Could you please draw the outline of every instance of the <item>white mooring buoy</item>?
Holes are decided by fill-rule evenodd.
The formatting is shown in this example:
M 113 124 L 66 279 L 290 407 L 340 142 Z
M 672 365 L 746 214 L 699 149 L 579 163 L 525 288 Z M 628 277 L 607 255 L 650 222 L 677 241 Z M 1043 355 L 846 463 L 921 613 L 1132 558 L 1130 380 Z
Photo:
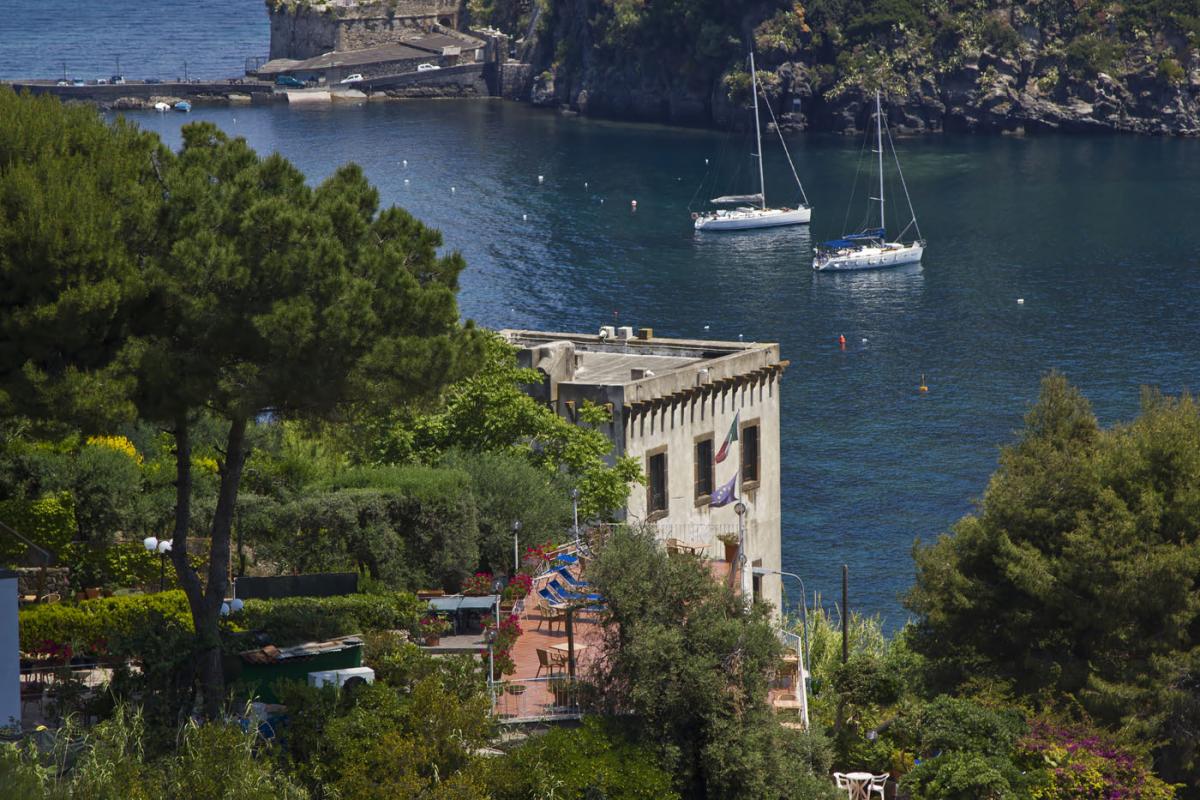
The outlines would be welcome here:
M 538 183 L 540 184 L 544 183 L 544 176 L 540 175 L 538 175 Z
M 401 162 L 404 167 L 407 167 L 408 165 L 408 161 L 405 159 Z
M 527 221 L 528 217 L 527 214 L 523 214 L 522 217 L 523 221 Z
M 1023 305 L 1024 303 L 1024 298 L 1018 298 L 1017 300 L 1017 304 L 1019 305 Z

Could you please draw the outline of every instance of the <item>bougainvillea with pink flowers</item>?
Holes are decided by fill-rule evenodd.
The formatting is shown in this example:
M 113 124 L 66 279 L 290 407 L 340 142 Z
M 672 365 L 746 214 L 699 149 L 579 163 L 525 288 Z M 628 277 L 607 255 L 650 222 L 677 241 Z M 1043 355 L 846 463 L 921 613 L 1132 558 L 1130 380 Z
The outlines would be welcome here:
M 1176 796 L 1174 788 L 1153 774 L 1144 759 L 1113 741 L 1111 737 L 1091 727 L 1083 725 L 1062 725 L 1044 719 L 1031 721 L 1028 733 L 1017 742 L 1018 758 L 1031 770 L 1042 770 L 1047 779 L 1032 790 L 1031 795 L 1034 800 L 1170 800 Z

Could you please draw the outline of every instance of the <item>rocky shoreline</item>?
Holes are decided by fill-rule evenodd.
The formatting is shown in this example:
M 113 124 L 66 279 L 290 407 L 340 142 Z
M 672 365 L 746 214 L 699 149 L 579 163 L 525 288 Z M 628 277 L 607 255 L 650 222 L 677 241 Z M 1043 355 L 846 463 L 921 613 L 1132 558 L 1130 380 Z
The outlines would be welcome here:
M 747 37 L 758 36 L 760 81 L 782 128 L 852 133 L 865 129 L 870 113 L 863 88 L 873 79 L 883 83 L 893 128 L 905 134 L 948 132 L 1019 133 L 1053 130 L 1069 132 L 1123 132 L 1152 135 L 1200 136 L 1200 52 L 1191 39 L 1158 31 L 1113 42 L 1088 34 L 1066 34 L 1060 20 L 1034 25 L 1022 3 L 1015 3 L 956 23 L 957 37 L 935 53 L 936 36 L 892 32 L 890 49 L 861 45 L 848 52 L 818 44 L 814 33 L 773 40 L 774 48 L 762 54 L 764 30 L 771 30 L 760 14 L 748 10 L 739 25 Z M 554 4 L 554 17 L 531 49 L 535 78 L 528 97 L 532 103 L 598 117 L 720 128 L 740 127 L 748 123 L 745 93 L 736 103 L 730 99 L 739 72 L 746 83 L 742 55 L 700 63 L 684 48 L 659 52 L 652 58 L 620 53 L 596 41 L 604 8 L 594 0 L 562 0 Z

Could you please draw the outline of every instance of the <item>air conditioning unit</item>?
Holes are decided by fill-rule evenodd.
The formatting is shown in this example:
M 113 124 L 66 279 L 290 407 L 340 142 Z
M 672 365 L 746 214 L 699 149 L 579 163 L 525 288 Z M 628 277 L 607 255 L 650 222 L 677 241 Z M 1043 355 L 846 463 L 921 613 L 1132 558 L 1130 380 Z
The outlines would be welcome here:
M 634 338 L 634 334 L 632 326 L 622 326 L 617 328 L 617 338 L 621 340 L 630 340 Z
M 317 671 L 308 673 L 308 685 L 319 688 L 329 685 L 339 688 L 366 683 L 373 684 L 375 679 L 374 669 L 367 667 L 356 667 L 325 671 Z
M 599 328 L 599 338 L 603 340 L 616 338 L 616 326 L 606 325 Z

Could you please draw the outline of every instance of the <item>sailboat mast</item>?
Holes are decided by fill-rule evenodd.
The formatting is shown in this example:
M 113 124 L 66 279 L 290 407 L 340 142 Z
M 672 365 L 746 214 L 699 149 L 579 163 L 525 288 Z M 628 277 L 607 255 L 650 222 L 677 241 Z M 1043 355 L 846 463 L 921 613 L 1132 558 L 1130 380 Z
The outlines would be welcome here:
M 765 194 L 765 184 L 762 151 L 762 141 L 759 115 L 757 86 L 755 64 L 753 50 L 750 54 L 750 65 L 752 81 L 753 101 L 753 106 L 756 129 L 757 157 L 760 182 L 760 194 L 761 208 L 766 211 Z
M 879 182 L 880 224 L 880 228 L 884 230 L 886 236 L 884 188 L 882 137 L 882 122 L 880 90 L 877 87 L 876 94 L 877 149 L 878 159 Z

